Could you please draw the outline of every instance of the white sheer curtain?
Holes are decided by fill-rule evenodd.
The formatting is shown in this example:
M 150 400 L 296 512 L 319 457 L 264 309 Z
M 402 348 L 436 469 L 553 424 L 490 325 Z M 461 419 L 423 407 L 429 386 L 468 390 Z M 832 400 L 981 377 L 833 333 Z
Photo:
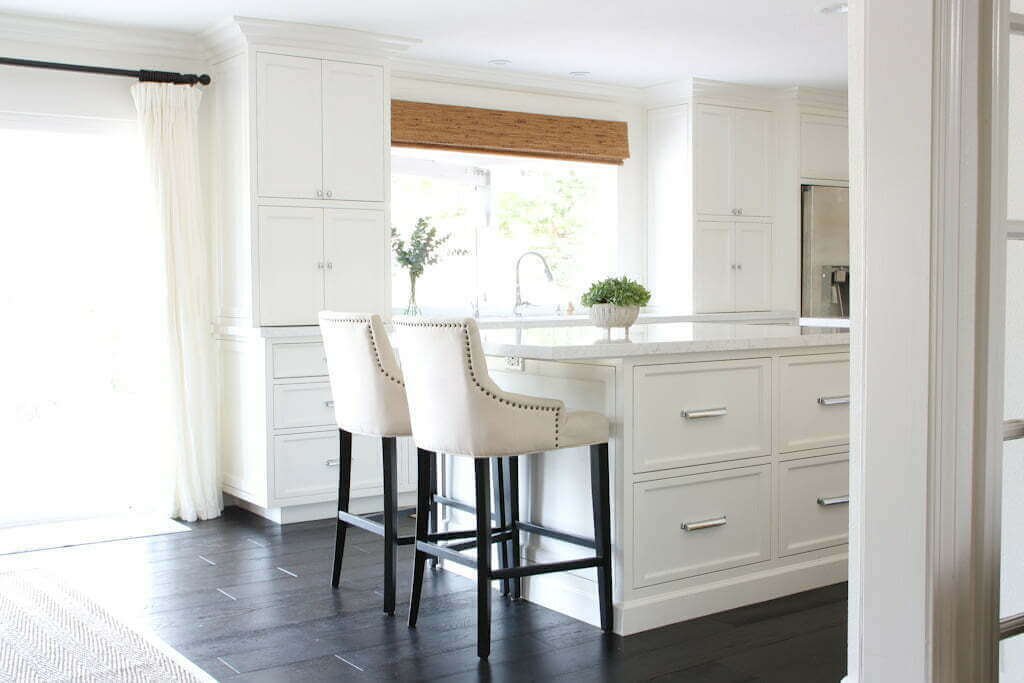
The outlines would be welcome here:
M 162 238 L 166 281 L 165 311 L 168 339 L 169 395 L 173 437 L 168 488 L 173 487 L 172 515 L 187 521 L 217 517 L 222 509 L 219 466 L 215 360 L 212 332 L 212 282 L 210 258 L 210 235 L 207 229 L 199 169 L 198 114 L 202 93 L 198 87 L 155 83 L 138 83 L 132 86 L 147 170 L 153 191 L 153 204 Z

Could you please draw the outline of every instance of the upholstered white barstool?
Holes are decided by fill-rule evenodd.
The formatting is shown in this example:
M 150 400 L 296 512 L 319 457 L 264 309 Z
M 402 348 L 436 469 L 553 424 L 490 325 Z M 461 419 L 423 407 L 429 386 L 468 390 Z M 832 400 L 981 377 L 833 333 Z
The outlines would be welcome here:
M 411 435 L 410 420 L 402 374 L 380 317 L 375 315 L 323 311 L 319 318 L 340 441 L 336 538 L 332 584 L 335 588 L 339 586 L 347 527 L 352 525 L 382 536 L 385 542 L 385 570 L 384 611 L 391 615 L 395 609 L 397 546 L 414 542 L 411 537 L 398 538 L 397 487 L 397 437 Z M 348 512 L 350 498 L 353 434 L 380 437 L 382 442 L 384 494 L 383 525 Z
M 591 412 L 567 412 L 562 401 L 515 394 L 501 390 L 489 376 L 475 320 L 467 319 L 401 319 L 394 324 L 402 355 L 412 429 L 419 452 L 416 548 L 409 626 L 416 625 L 425 564 L 429 557 L 437 557 L 475 568 L 477 576 L 478 624 L 478 655 L 485 659 L 490 653 L 490 582 L 496 579 L 517 581 L 525 576 L 590 567 L 597 567 L 601 628 L 608 632 L 612 627 L 612 588 L 608 454 L 609 422 L 602 414 Z M 517 456 L 590 445 L 592 492 L 595 539 L 587 539 L 518 520 L 514 463 Z M 467 545 L 445 546 L 432 539 L 428 529 L 431 498 L 429 494 L 430 459 L 423 454 L 432 451 L 475 458 L 476 520 L 475 559 L 458 552 Z M 594 549 L 596 555 L 578 560 L 519 566 L 517 547 L 510 568 L 491 569 L 491 553 L 478 550 L 494 542 L 517 541 L 522 530 Z M 489 461 L 508 457 L 510 466 L 499 517 L 508 523 L 491 529 Z
M 385 569 L 384 612 L 393 614 L 395 605 L 398 546 L 414 544 L 414 536 L 398 536 L 397 437 L 411 436 L 410 421 L 402 373 L 380 316 L 369 314 L 322 311 L 319 318 L 332 393 L 335 417 L 339 432 L 339 477 L 335 549 L 332 586 L 338 588 L 342 567 L 347 527 L 355 526 L 382 536 L 385 542 Z M 352 434 L 381 437 L 383 460 L 383 524 L 349 512 L 352 464 Z M 432 512 L 428 535 L 436 541 L 437 498 L 474 513 L 475 508 L 437 497 L 437 453 L 421 450 L 418 455 L 428 462 L 429 473 L 421 492 L 429 497 Z M 500 478 L 503 473 L 499 469 L 495 475 Z

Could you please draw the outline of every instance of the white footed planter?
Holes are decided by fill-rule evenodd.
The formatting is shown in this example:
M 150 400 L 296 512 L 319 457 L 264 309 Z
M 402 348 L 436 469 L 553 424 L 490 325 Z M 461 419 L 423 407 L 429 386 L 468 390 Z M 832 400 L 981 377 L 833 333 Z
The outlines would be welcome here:
M 595 326 L 606 328 L 606 341 L 611 341 L 611 329 L 618 327 L 625 328 L 625 341 L 629 341 L 629 327 L 635 323 L 638 317 L 640 306 L 620 306 L 612 304 L 596 304 L 590 307 L 590 319 Z

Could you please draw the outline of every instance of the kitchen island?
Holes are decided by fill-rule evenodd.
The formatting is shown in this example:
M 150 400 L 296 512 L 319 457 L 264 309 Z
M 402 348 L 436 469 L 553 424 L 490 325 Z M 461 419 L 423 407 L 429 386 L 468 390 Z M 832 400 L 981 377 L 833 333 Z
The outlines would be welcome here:
M 635 325 L 629 341 L 603 342 L 604 332 L 592 327 L 526 327 L 482 330 L 482 340 L 492 376 L 506 390 L 563 399 L 569 409 L 600 410 L 611 419 L 615 631 L 628 634 L 844 580 L 847 562 L 849 371 L 847 330 L 782 324 L 671 323 Z M 520 458 L 522 519 L 580 535 L 592 536 L 589 461 L 585 447 Z M 597 624 L 597 594 L 593 569 L 529 578 L 525 587 L 526 599 Z M 579 549 L 551 539 L 525 535 L 524 562 L 547 562 L 580 556 Z M 465 458 L 449 456 L 442 491 L 457 498 L 472 499 L 471 467 Z M 472 521 L 454 510 L 448 519 L 452 528 L 470 525 Z

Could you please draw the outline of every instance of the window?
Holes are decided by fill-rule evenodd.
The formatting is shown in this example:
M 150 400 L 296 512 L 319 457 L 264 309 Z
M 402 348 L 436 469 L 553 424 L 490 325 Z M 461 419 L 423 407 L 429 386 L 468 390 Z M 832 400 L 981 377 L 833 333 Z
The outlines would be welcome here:
M 149 500 L 163 500 L 148 486 L 158 486 L 170 428 L 163 388 L 165 323 L 160 303 L 164 299 L 159 233 L 146 219 L 144 176 L 134 123 L 55 117 L 12 116 L 0 119 L 0 240 L 0 315 L 5 329 L 0 356 L 0 431 L 5 437 L 0 456 L 0 526 L 126 512 Z
M 527 252 L 534 251 L 543 256 L 550 268 L 550 282 L 541 259 L 527 255 L 520 266 L 522 300 L 531 304 L 521 308 L 524 315 L 564 313 L 570 303 L 579 308 L 579 297 L 592 281 L 612 273 L 616 265 L 617 167 L 612 165 L 395 147 L 392 152 L 391 222 L 400 237 L 407 239 L 420 219 L 427 219 L 440 236 L 451 235 L 439 252 L 439 262 L 428 266 L 416 283 L 415 302 L 425 314 L 508 316 L 515 305 L 516 263 Z M 393 312 L 406 313 L 411 293 L 409 271 L 393 261 Z

